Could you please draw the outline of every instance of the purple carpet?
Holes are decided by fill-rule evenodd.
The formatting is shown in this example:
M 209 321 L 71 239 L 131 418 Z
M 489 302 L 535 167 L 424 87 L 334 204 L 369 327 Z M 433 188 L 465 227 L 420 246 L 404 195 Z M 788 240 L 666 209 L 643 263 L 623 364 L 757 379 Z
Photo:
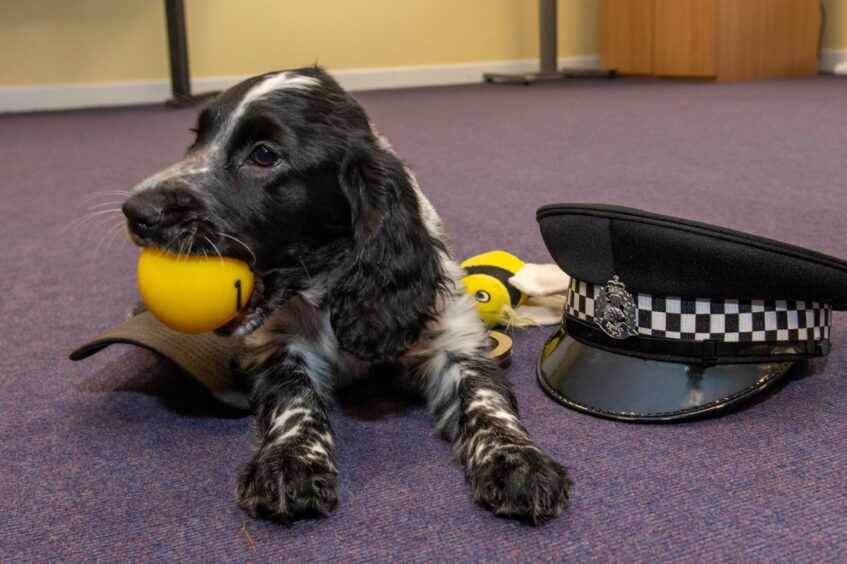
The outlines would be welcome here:
M 335 409 L 342 500 L 332 516 L 284 527 L 248 519 L 234 503 L 235 478 L 253 449 L 252 417 L 219 405 L 198 385 L 149 352 L 121 345 L 76 364 L 66 354 L 91 335 L 122 320 L 137 296 L 133 274 L 137 251 L 126 242 L 114 213 L 119 197 L 90 197 L 97 192 L 125 189 L 175 159 L 190 142 L 193 111 L 143 108 L 0 117 L 0 240 L 1 327 L 0 470 L 0 561 L 44 560 L 215 561 L 397 561 L 845 561 L 847 551 L 847 314 L 834 314 L 833 353 L 794 372 L 795 377 L 749 407 L 717 419 L 667 426 L 618 423 L 578 414 L 550 401 L 535 382 L 535 358 L 549 329 L 514 331 L 514 362 L 509 370 L 528 430 L 551 455 L 570 466 L 576 484 L 570 508 L 558 519 L 539 529 L 492 516 L 474 505 L 448 445 L 435 436 L 423 405 L 400 397 L 377 397 Z M 798 80 L 713 85 L 654 81 L 575 81 L 519 87 L 485 85 L 358 94 L 376 124 L 412 166 L 446 223 L 457 258 L 501 247 L 533 262 L 549 262 L 533 216 L 538 205 L 556 202 L 614 203 L 722 225 L 847 257 L 847 80 L 818 77 Z M 77 226 L 74 220 L 91 210 L 104 212 Z

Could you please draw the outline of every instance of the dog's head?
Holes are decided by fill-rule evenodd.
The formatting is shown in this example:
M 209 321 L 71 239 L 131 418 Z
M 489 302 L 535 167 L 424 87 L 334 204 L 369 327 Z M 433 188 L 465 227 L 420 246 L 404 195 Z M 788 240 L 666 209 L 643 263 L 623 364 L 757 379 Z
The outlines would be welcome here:
M 363 109 L 327 73 L 316 67 L 252 77 L 220 95 L 198 115 L 196 139 L 180 162 L 142 182 L 123 206 L 132 240 L 139 245 L 156 247 L 183 254 L 232 256 L 249 262 L 258 280 L 251 301 L 221 333 L 244 335 L 257 328 L 279 306 L 299 291 L 329 302 L 335 334 L 342 348 L 364 359 L 392 357 L 406 350 L 432 315 L 436 294 L 444 279 L 439 256 L 440 243 L 421 210 L 425 205 L 404 166 L 374 132 Z

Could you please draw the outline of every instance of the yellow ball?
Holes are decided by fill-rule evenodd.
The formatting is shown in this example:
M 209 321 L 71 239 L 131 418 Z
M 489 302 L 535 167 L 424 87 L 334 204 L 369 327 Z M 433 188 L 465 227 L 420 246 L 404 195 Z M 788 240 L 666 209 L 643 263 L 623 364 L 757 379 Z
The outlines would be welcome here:
M 137 275 L 140 292 L 148 308 L 164 325 L 183 333 L 196 334 L 206 332 L 221 327 L 234 318 L 240 308 L 248 302 L 253 289 L 254 275 L 246 263 L 232 258 L 185 256 L 179 256 L 148 247 L 143 249 L 139 258 Z

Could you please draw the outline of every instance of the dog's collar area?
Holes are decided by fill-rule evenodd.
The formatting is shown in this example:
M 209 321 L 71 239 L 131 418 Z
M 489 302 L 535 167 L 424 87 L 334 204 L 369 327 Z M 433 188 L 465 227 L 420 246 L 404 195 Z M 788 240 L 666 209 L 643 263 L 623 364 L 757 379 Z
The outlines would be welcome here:
M 747 300 L 664 297 L 629 292 L 623 282 L 616 276 L 604 285 L 572 279 L 568 293 L 563 324 L 568 334 L 585 344 L 613 352 L 658 360 L 704 364 L 780 362 L 825 355 L 829 350 L 831 306 L 815 302 L 779 300 Z

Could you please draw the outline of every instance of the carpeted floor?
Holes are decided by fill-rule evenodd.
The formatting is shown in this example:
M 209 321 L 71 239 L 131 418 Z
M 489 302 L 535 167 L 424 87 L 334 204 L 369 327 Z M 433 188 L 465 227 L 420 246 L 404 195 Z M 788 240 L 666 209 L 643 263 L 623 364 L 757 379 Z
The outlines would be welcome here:
M 496 561 L 845 561 L 847 546 L 847 315 L 835 313 L 832 354 L 794 371 L 794 378 L 748 408 L 714 420 L 667 426 L 626 424 L 591 418 L 552 403 L 535 383 L 534 362 L 548 329 L 514 332 L 515 356 L 510 372 L 527 428 L 545 450 L 570 466 L 576 485 L 571 506 L 561 518 L 539 529 L 494 517 L 474 505 L 448 447 L 434 435 L 423 405 L 402 398 L 380 397 L 334 410 L 340 461 L 341 502 L 332 516 L 284 527 L 248 519 L 234 502 L 235 477 L 252 452 L 252 417 L 220 406 L 198 385 L 147 352 L 123 345 L 74 364 L 65 355 L 84 339 L 117 322 L 137 298 L 134 279 L 135 250 L 126 243 L 115 215 L 104 213 L 78 226 L 73 221 L 90 209 L 106 211 L 120 198 L 88 198 L 97 192 L 125 189 L 173 160 L 189 142 L 193 111 L 141 108 L 0 117 L 0 286 L 0 386 L 0 561 L 44 560 L 215 561 L 267 560 Z M 533 216 L 538 205 L 556 202 L 616 203 L 741 229 L 840 256 L 847 255 L 847 183 L 844 172 L 847 137 L 847 80 L 820 78 L 716 85 L 631 80 L 537 84 L 531 87 L 471 86 L 358 94 L 376 124 L 411 165 L 446 222 L 458 258 L 501 247 L 535 263 L 549 260 Z

